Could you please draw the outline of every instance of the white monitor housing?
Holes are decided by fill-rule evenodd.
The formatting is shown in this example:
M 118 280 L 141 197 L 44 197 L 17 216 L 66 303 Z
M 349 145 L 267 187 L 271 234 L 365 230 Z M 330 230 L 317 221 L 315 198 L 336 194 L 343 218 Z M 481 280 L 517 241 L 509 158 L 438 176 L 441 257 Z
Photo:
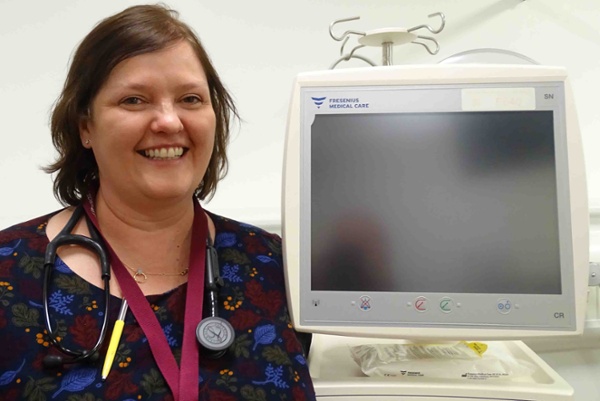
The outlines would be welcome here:
M 288 298 L 294 327 L 300 331 L 346 335 L 414 339 L 501 339 L 580 334 L 584 324 L 589 256 L 587 195 L 581 138 L 566 70 L 556 67 L 516 65 L 428 65 L 375 67 L 302 73 L 296 79 L 290 104 L 284 163 L 283 204 L 283 237 Z

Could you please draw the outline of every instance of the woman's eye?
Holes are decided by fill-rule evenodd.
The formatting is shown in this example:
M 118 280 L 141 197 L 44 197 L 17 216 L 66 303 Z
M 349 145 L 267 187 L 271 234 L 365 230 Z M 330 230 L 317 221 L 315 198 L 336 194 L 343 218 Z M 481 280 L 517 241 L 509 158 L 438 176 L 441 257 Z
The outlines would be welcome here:
M 142 101 L 139 97 L 131 96 L 133 97 L 128 97 L 123 100 L 122 102 L 123 104 L 132 105 L 137 105 L 142 103 Z
M 181 100 L 185 103 L 190 104 L 194 104 L 201 103 L 202 101 L 202 100 L 199 96 L 195 95 L 189 95 L 187 96 L 186 96 Z

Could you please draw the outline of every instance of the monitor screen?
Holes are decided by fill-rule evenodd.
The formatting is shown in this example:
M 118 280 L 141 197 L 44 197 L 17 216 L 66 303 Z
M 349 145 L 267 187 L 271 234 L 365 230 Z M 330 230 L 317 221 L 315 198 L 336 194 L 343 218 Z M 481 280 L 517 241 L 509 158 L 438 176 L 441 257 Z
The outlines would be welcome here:
M 583 279 L 587 265 L 587 218 L 578 214 L 587 209 L 579 134 L 570 109 L 564 71 L 537 67 L 532 68 L 443 66 L 416 67 L 373 68 L 308 74 L 298 77 L 290 110 L 285 165 L 283 232 L 290 303 L 295 326 L 300 330 L 351 335 L 377 335 L 408 338 L 416 337 L 503 338 L 576 333 L 581 330 Z
M 553 118 L 552 111 L 521 111 L 515 112 L 388 113 L 384 114 L 317 115 L 311 128 L 310 191 L 311 212 L 310 216 L 311 286 L 312 291 L 347 291 L 439 293 L 557 294 L 561 292 Z

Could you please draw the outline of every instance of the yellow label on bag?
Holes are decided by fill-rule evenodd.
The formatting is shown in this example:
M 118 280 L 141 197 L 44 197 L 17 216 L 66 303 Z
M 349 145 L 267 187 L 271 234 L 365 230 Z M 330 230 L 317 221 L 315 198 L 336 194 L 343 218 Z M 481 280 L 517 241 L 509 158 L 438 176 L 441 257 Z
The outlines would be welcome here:
M 473 350 L 477 355 L 481 357 L 486 351 L 488 347 L 487 344 L 479 342 L 464 342 L 467 346 Z

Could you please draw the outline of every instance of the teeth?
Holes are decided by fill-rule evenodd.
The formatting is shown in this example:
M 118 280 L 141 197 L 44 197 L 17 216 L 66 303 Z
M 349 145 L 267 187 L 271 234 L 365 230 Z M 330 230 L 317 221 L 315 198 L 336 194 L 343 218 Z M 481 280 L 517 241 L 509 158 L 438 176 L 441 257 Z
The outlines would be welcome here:
M 183 154 L 183 147 L 168 147 L 170 148 L 150 149 L 144 151 L 145 156 L 149 158 L 156 159 L 173 159 L 181 157 Z

